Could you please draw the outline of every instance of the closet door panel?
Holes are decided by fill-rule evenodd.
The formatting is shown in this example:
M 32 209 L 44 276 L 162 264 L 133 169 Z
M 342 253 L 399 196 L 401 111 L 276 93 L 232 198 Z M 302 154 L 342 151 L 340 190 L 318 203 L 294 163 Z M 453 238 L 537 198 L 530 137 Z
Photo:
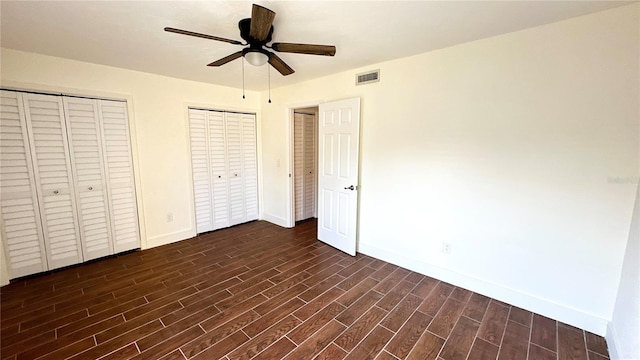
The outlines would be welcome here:
M 53 269 L 82 262 L 83 261 L 72 177 L 66 129 L 61 98 L 56 96 L 28 94 L 23 94 L 23 99 L 30 141 L 32 159 L 34 166 L 37 189 L 49 269 Z
M 97 101 L 89 99 L 65 97 L 63 101 L 65 109 L 65 115 L 68 133 L 71 159 L 78 209 L 78 218 L 85 261 L 113 254 L 113 249 L 111 228 L 107 197 L 107 190 L 105 178 L 101 135 L 100 131 Z
M 22 100 L 22 95 L 16 92 L 0 91 L 0 220 L 5 249 L 11 278 L 24 276 L 44 271 L 48 269 L 39 209 L 26 125 Z
M 135 187 L 126 102 L 98 100 L 99 115 L 103 139 L 105 158 L 105 172 L 108 191 L 108 200 L 110 208 L 112 228 L 114 251 L 119 252 L 135 249 L 140 247 L 137 209 Z
M 195 208 L 196 224 L 197 233 L 203 233 L 214 229 L 213 215 L 212 194 L 211 177 L 209 165 L 209 143 L 207 135 L 207 113 L 202 110 L 189 109 L 191 153 Z
M 214 230 L 227 227 L 231 225 L 229 213 L 229 173 L 227 165 L 227 141 L 225 131 L 225 116 L 224 112 L 207 111 L 208 122 L 209 150 L 209 162 L 211 174 L 212 199 L 213 209 Z
M 255 115 L 242 114 L 242 152 L 243 156 L 242 160 L 244 184 L 244 195 L 245 217 L 244 221 L 249 221 L 258 219 L 259 212 L 258 203 L 257 153 L 257 140 Z
M 304 143 L 304 114 L 295 113 L 294 116 L 294 179 L 295 221 L 297 221 L 305 219 L 304 215 L 304 172 L 305 168 Z
M 310 218 L 315 216 L 315 198 L 316 186 L 315 182 L 316 177 L 315 170 L 315 116 L 306 114 L 303 115 L 304 127 L 303 131 L 304 143 L 304 193 L 304 204 L 303 215 L 305 219 Z
M 229 199 L 229 209 L 230 225 L 235 225 L 245 221 L 244 191 L 243 176 L 243 163 L 242 140 L 241 115 L 236 113 L 226 113 L 226 132 L 227 154 L 227 159 L 229 179 L 228 183 Z

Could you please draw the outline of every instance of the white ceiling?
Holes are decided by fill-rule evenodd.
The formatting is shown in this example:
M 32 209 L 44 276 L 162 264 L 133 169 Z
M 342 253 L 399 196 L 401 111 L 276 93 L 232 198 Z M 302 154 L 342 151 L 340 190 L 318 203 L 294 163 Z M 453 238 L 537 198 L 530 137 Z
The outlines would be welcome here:
M 164 32 L 162 28 L 169 26 L 239 40 L 238 21 L 251 15 L 251 1 L 11 1 L 1 0 L 1 47 L 136 70 L 180 78 L 234 87 L 242 87 L 241 60 L 236 60 L 219 68 L 207 67 L 208 63 L 242 49 L 237 45 Z M 626 4 L 619 1 L 511 1 L 254 1 L 276 12 L 273 41 L 335 45 L 338 49 L 335 57 L 280 53 L 280 57 L 297 72 L 285 78 L 271 68 L 271 87 L 277 87 L 385 61 L 552 22 Z M 245 83 L 247 89 L 262 90 L 267 88 L 267 67 L 253 67 L 245 63 Z

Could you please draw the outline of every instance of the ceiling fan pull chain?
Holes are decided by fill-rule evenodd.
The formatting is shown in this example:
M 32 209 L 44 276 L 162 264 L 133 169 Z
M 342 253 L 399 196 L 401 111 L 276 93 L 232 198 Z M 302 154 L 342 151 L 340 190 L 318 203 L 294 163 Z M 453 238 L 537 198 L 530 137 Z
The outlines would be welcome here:
M 268 103 L 271 103 L 270 92 L 270 68 L 268 65 L 267 69 L 268 67 L 268 82 L 269 94 L 269 98 Z
M 243 93 L 242 98 L 245 99 L 245 88 L 244 71 L 244 56 L 241 60 L 242 64 L 242 81 Z

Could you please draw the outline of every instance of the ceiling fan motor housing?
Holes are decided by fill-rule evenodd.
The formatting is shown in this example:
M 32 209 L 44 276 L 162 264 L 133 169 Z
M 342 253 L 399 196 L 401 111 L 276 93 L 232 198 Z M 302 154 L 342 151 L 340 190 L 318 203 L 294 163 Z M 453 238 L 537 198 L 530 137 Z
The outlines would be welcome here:
M 260 48 L 267 43 L 271 42 L 274 29 L 272 25 L 266 38 L 261 41 L 250 36 L 251 18 L 247 18 L 239 21 L 240 36 L 252 47 Z

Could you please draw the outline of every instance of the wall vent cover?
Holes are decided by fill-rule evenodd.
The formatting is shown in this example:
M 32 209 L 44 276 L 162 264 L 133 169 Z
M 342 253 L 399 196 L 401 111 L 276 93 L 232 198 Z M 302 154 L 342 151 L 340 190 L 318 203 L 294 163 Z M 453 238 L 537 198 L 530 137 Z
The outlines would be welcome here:
M 380 70 L 378 69 L 376 70 L 370 71 L 363 73 L 357 74 L 356 77 L 356 85 L 361 85 L 380 81 Z

